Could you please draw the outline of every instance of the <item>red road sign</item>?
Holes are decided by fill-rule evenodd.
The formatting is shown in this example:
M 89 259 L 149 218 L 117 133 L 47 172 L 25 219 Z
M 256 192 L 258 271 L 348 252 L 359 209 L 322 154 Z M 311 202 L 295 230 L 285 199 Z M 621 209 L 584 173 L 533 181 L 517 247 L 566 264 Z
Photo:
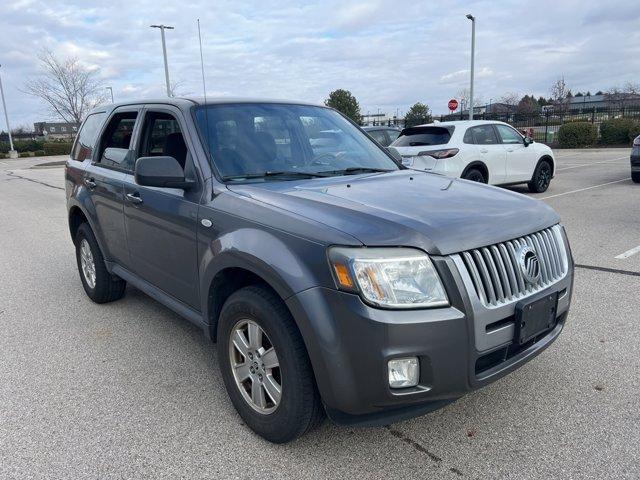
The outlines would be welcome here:
M 455 99 L 451 99 L 448 103 L 448 107 L 452 112 L 455 111 L 458 107 L 458 101 Z

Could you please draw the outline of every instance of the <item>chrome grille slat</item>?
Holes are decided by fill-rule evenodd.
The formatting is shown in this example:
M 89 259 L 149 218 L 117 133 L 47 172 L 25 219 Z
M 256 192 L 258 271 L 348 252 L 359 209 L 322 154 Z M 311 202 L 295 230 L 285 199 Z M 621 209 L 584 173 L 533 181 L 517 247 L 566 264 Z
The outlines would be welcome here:
M 566 275 L 568 266 L 567 254 L 560 226 L 555 226 L 534 233 L 500 243 L 463 252 L 460 255 L 480 301 L 486 306 L 497 306 L 517 300 L 543 289 L 561 279 Z M 532 285 L 526 281 L 518 262 L 517 253 L 522 246 L 528 246 L 536 252 L 540 267 L 540 279 Z

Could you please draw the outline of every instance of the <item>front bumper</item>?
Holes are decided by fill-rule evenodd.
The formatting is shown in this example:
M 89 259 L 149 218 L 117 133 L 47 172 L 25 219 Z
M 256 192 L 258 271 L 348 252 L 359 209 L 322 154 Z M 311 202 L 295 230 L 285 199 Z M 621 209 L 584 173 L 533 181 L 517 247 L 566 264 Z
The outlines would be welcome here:
M 556 339 L 564 326 L 571 298 L 573 275 L 572 263 L 564 277 L 543 292 L 560 292 L 557 312 L 557 324 L 552 330 L 545 332 L 528 344 L 518 347 L 513 343 L 513 318 L 516 304 L 504 305 L 490 312 L 480 311 L 473 298 L 467 295 L 468 288 L 452 257 L 432 258 L 448 290 L 451 307 L 426 310 L 384 310 L 368 306 L 356 295 L 320 287 L 307 290 L 288 299 L 287 303 L 300 328 L 311 359 L 318 386 L 329 416 L 338 423 L 366 425 L 386 424 L 423 414 L 440 407 L 511 372 L 537 355 Z M 390 358 L 418 356 L 420 364 L 420 378 L 418 387 L 394 390 L 388 387 L 387 363 Z M 494 342 L 478 340 L 477 323 L 486 324 L 492 314 L 502 323 Z
M 640 172 L 640 147 L 634 147 L 632 153 L 630 157 L 631 171 L 634 172 Z

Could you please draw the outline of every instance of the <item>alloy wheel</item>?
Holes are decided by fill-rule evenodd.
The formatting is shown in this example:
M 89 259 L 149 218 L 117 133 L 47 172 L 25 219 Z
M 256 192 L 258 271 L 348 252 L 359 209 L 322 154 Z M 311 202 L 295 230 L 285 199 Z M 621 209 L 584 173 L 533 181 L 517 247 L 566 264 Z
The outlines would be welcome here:
M 538 189 L 543 190 L 547 188 L 550 182 L 551 173 L 549 165 L 545 163 L 541 165 L 540 170 L 538 177 Z
M 266 415 L 274 412 L 280 404 L 282 396 L 282 384 L 279 360 L 275 349 L 265 331 L 255 321 L 244 319 L 237 322 L 230 333 L 229 352 L 230 364 L 235 382 L 244 400 L 256 411 Z
M 95 263 L 91 249 L 89 244 L 87 240 L 83 238 L 80 244 L 80 256 L 82 273 L 85 280 L 88 286 L 92 289 L 94 289 L 96 285 L 96 270 Z

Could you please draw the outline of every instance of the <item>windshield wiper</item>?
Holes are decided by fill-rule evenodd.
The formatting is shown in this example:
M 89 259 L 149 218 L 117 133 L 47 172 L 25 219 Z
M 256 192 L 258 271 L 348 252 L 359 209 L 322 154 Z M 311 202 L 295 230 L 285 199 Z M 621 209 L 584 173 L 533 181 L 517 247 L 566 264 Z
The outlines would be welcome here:
M 350 167 L 348 168 L 339 170 L 327 171 L 320 172 L 324 174 L 345 175 L 350 175 L 364 173 L 383 173 L 395 171 L 396 170 L 378 168 L 366 167 Z
M 266 172 L 224 176 L 222 178 L 223 181 L 232 180 L 254 179 L 270 177 L 283 177 L 306 178 L 317 178 L 329 176 L 322 172 L 314 172 L 292 171 L 266 171 Z

